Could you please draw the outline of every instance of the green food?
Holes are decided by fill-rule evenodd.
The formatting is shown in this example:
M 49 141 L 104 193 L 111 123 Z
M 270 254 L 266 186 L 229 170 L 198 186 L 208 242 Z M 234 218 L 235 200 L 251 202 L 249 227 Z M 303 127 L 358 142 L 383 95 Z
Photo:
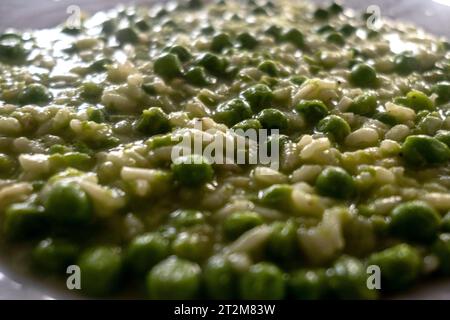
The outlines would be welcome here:
M 248 103 L 240 99 L 234 99 L 221 106 L 217 108 L 214 118 L 217 122 L 223 123 L 230 127 L 234 125 L 239 122 L 249 118 L 252 116 L 252 111 Z
M 296 271 L 289 277 L 288 284 L 289 292 L 292 297 L 296 299 L 303 300 L 315 300 L 319 299 L 323 296 L 325 279 L 324 278 L 324 272 L 313 270 L 307 270 L 300 270 Z
M 153 107 L 143 111 L 141 116 L 138 120 L 136 124 L 136 129 L 142 133 L 150 136 L 163 133 L 170 131 L 170 122 L 167 115 L 159 108 Z
M 444 163 L 448 162 L 450 158 L 450 150 L 446 144 L 434 138 L 424 135 L 415 135 L 413 136 L 409 136 L 405 141 L 402 147 L 403 156 L 406 162 L 411 165 L 420 166 Z
M 97 296 L 102 296 L 110 293 L 115 289 L 118 284 L 122 266 L 122 259 L 120 251 L 118 248 L 110 247 L 96 247 L 94 248 L 88 249 L 82 253 L 77 263 L 79 265 L 81 272 L 81 286 L 82 290 L 89 294 Z
M 269 263 L 257 263 L 250 268 L 248 272 L 243 275 L 240 282 L 240 295 L 242 299 L 259 299 L 263 300 L 282 299 L 285 295 L 285 279 L 283 273 L 276 266 Z
M 53 185 L 49 191 L 48 196 L 44 204 L 46 211 L 51 219 L 57 223 L 63 225 L 76 225 L 88 223 L 92 218 L 92 209 L 90 200 L 85 192 L 75 185 L 59 183 Z
M 234 213 L 227 218 L 224 222 L 223 229 L 224 227 L 224 232 L 227 238 L 234 239 L 241 235 L 245 232 L 263 223 L 262 219 L 257 213 L 249 211 L 242 212 L 238 212 Z
M 377 87 L 378 80 L 376 72 L 374 68 L 366 64 L 362 63 L 361 64 L 357 64 L 351 69 L 350 80 L 355 86 L 363 88 L 373 88 Z
M 48 272 L 65 272 L 67 267 L 74 263 L 79 252 L 78 247 L 75 245 L 66 241 L 62 241 L 57 239 L 48 238 L 39 242 L 33 250 L 33 260 L 35 265 L 41 270 Z
M 328 115 L 328 109 L 324 103 L 322 101 L 318 100 L 307 101 L 305 100 L 306 101 L 301 101 L 296 107 L 296 111 L 304 116 L 304 117 L 308 124 L 314 124 L 316 123 L 323 118 Z
M 161 262 L 151 269 L 148 274 L 146 280 L 147 288 L 150 299 L 192 299 L 198 296 L 201 283 L 201 269 L 197 264 L 172 256 Z
M 391 232 L 397 236 L 406 240 L 422 242 L 429 242 L 435 239 L 439 229 L 440 221 L 440 216 L 435 210 L 423 202 L 417 201 L 413 202 L 409 202 L 399 205 L 392 211 L 391 218 Z
M 258 113 L 256 117 L 259 121 L 264 129 L 275 129 L 282 130 L 287 129 L 288 125 L 288 120 L 282 111 L 276 110 L 278 109 L 269 108 L 265 109 L 259 113 Z
M 321 132 L 326 133 L 332 139 L 338 142 L 342 142 L 345 138 L 351 131 L 349 124 L 342 118 L 335 115 L 331 115 L 326 117 L 319 122 L 317 126 L 317 130 Z
M 339 198 L 346 199 L 351 197 L 355 194 L 356 188 L 355 183 L 352 177 L 344 170 L 338 167 L 328 167 L 320 173 L 320 174 L 317 178 L 315 185 L 319 193 L 326 196 Z
M 381 271 L 382 283 L 384 282 L 384 290 L 390 291 L 401 290 L 411 285 L 418 278 L 421 268 L 421 259 L 417 250 L 406 244 L 401 244 L 373 254 L 369 258 L 369 264 L 372 265 L 379 266 Z
M 38 279 L 54 278 L 64 285 L 69 265 L 81 267 L 81 295 L 89 296 L 167 299 L 373 299 L 410 288 L 432 276 L 449 275 L 450 261 L 450 86 L 448 41 L 386 19 L 381 29 L 371 30 L 367 24 L 370 14 L 357 14 L 332 1 L 319 7 L 305 1 L 190 1 L 152 6 L 122 6 L 105 14 L 82 18 L 78 27 L 63 25 L 45 30 L 0 32 L 0 243 L 5 263 L 19 260 Z M 381 268 L 381 289 L 366 287 L 369 267 Z
M 237 292 L 238 274 L 231 263 L 226 257 L 220 256 L 213 256 L 208 261 L 203 271 L 204 282 L 208 296 L 214 299 L 232 299 L 236 296 Z
M 211 165 L 208 160 L 201 156 L 195 155 L 185 156 L 176 159 L 171 167 L 174 175 L 175 180 L 179 182 L 182 185 L 195 187 L 210 181 L 213 179 L 214 171 Z

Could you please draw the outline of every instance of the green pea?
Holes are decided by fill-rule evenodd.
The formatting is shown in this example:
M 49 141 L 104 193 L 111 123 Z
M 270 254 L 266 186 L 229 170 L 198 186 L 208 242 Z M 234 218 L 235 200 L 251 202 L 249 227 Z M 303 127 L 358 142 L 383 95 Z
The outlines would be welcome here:
M 253 112 L 258 112 L 264 108 L 269 107 L 274 97 L 272 90 L 267 86 L 263 84 L 258 84 L 249 88 L 242 93 L 242 95 L 249 104 Z
M 145 142 L 151 151 L 152 150 L 162 147 L 167 146 L 171 146 L 175 145 L 181 141 L 180 137 L 173 136 L 173 135 L 169 133 L 170 134 L 159 135 L 153 136 L 149 139 Z
M 241 130 L 245 132 L 245 131 L 250 130 L 257 130 L 262 129 L 262 126 L 258 119 L 249 119 L 240 122 L 233 126 L 233 130 Z
M 223 223 L 223 229 L 225 234 L 227 238 L 232 240 L 237 238 L 244 233 L 249 230 L 264 223 L 263 219 L 261 217 L 258 213 L 250 211 L 244 211 L 240 212 L 236 212 L 228 216 Z
M 376 114 L 375 113 L 374 118 L 377 120 L 385 124 L 390 126 L 394 126 L 399 123 L 397 119 L 392 115 L 386 112 L 380 112 Z
M 134 29 L 130 27 L 126 27 L 126 28 L 121 29 L 116 32 L 116 39 L 121 45 L 129 43 L 131 44 L 135 44 L 139 42 L 139 36 L 135 29 Z
M 154 63 L 154 72 L 163 78 L 170 80 L 174 78 L 182 76 L 182 67 L 177 55 L 170 53 L 167 54 L 164 54 L 157 58 Z
M 411 201 L 399 205 L 392 211 L 390 229 L 393 235 L 409 241 L 412 241 L 422 243 L 428 243 L 436 238 L 440 224 L 440 216 L 435 210 L 426 203 L 421 201 Z
M 101 58 L 103 59 L 99 59 L 90 64 L 89 69 L 92 72 L 102 72 L 107 70 L 107 66 L 112 64 L 113 62 L 111 59 L 107 58 Z
M 213 26 L 209 25 L 207 25 L 205 26 L 200 29 L 201 33 L 205 35 L 209 35 L 213 34 L 215 30 Z
M 18 96 L 18 100 L 21 105 L 32 104 L 40 105 L 41 106 L 46 104 L 53 99 L 52 95 L 46 87 L 40 84 L 31 84 L 26 87 Z
M 210 258 L 206 264 L 203 273 L 203 280 L 206 292 L 208 297 L 214 299 L 232 299 L 236 298 L 237 292 L 238 276 L 236 270 L 234 270 L 233 266 L 227 257 L 218 255 Z
M 329 5 L 328 10 L 331 14 L 338 14 L 342 12 L 343 12 L 343 7 L 339 4 L 335 2 L 331 2 L 333 3 Z
M 285 295 L 285 276 L 281 270 L 277 266 L 267 262 L 261 262 L 251 266 L 247 273 L 242 275 L 240 282 L 240 295 L 242 299 L 250 300 L 276 300 L 283 299 Z
M 401 75 L 408 75 L 415 71 L 419 70 L 419 63 L 416 57 L 406 53 L 405 53 L 397 55 L 394 59 L 394 71 Z
M 283 30 L 281 27 L 274 25 L 271 26 L 265 30 L 265 34 L 266 34 L 272 37 L 276 40 L 278 41 L 282 40 L 282 36 Z
M 21 36 L 17 34 L 13 33 L 5 33 L 0 35 L 0 61 L 9 64 L 15 65 L 19 65 L 25 62 L 29 53 L 29 52 L 24 46 L 24 42 Z
M 191 187 L 197 187 L 212 180 L 214 176 L 214 171 L 211 164 L 207 159 L 202 156 L 198 155 L 190 155 L 177 158 L 172 164 L 171 168 L 174 175 L 175 180 L 179 182 L 181 185 Z
M 439 237 L 432 246 L 431 251 L 438 257 L 439 261 L 439 267 L 438 271 L 442 274 L 447 276 L 450 275 L 450 233 L 446 233 L 439 235 Z
M 93 166 L 93 162 L 91 157 L 87 154 L 78 152 L 68 152 L 64 154 L 62 158 L 66 165 L 69 167 L 75 168 L 81 170 L 88 170 Z
M 367 38 L 370 39 L 376 38 L 380 36 L 380 32 L 375 30 L 369 30 L 367 33 Z
M 327 270 L 327 276 L 332 293 L 340 299 L 375 299 L 378 293 L 374 290 L 370 290 L 367 286 L 367 279 L 368 275 L 362 262 L 355 258 L 351 257 L 343 256 L 336 261 L 331 269 Z
M 335 32 L 333 32 L 328 35 L 327 34 L 326 41 L 335 44 L 339 46 L 344 46 L 345 44 L 345 40 L 343 36 L 339 33 Z
M 442 47 L 443 50 L 450 51 L 450 42 L 446 41 L 442 41 L 441 43 Z
M 285 114 L 281 111 L 277 109 L 272 108 L 268 108 L 263 110 L 255 116 L 260 122 L 263 128 L 270 130 L 273 129 L 284 130 L 288 128 L 288 120 Z
M 298 48 L 301 49 L 305 47 L 304 35 L 298 29 L 294 28 L 292 28 L 282 35 L 283 40 L 292 44 Z
M 450 131 L 446 130 L 439 130 L 436 134 L 434 138 L 444 143 L 445 144 L 450 148 Z
M 292 76 L 290 79 L 291 82 L 297 85 L 301 85 L 307 81 L 308 79 L 307 77 L 303 76 Z
M 70 35 L 79 35 L 82 31 L 82 29 L 81 28 L 70 26 L 72 27 L 66 26 L 62 28 L 61 32 Z
M 350 198 L 355 195 L 356 191 L 356 186 L 352 176 L 348 174 L 345 170 L 339 167 L 328 167 L 322 171 L 317 178 L 315 185 L 317 190 L 319 194 L 326 196 L 335 198 L 346 199 Z
M 343 34 L 344 36 L 348 37 L 355 33 L 356 29 L 355 27 L 350 24 L 344 24 L 339 30 L 339 32 Z
M 417 118 L 421 120 L 419 120 L 416 126 L 416 132 L 419 133 L 419 132 L 426 135 L 434 135 L 442 126 L 442 119 L 437 115 L 435 116 L 430 114 L 420 119 L 420 115 L 418 113 Z
M 258 65 L 258 69 L 263 72 L 269 75 L 269 76 L 276 77 L 278 74 L 278 68 L 274 61 L 269 60 L 265 60 L 267 61 L 264 61 Z
M 315 10 L 314 14 L 314 18 L 318 20 L 325 20 L 329 18 L 329 12 L 325 9 L 321 8 L 319 8 Z
M 139 30 L 144 32 L 149 30 L 150 28 L 150 26 L 148 22 L 143 19 L 136 21 L 135 25 Z
M 335 31 L 335 28 L 330 25 L 327 24 L 322 26 L 317 29 L 317 33 L 322 34 L 333 32 Z
M 266 250 L 268 257 L 276 261 L 280 261 L 287 262 L 291 260 L 297 256 L 300 251 L 298 244 L 297 230 L 297 226 L 291 221 L 289 220 L 285 222 L 275 222 L 272 226 L 271 234 L 267 242 L 267 246 Z
M 441 223 L 441 231 L 443 232 L 450 233 L 450 212 L 446 212 L 448 213 L 442 218 Z
M 198 262 L 204 261 L 210 254 L 212 249 L 212 244 L 211 239 L 207 236 L 199 233 L 191 232 L 180 232 L 176 237 L 172 244 L 172 250 L 175 255 L 181 258 L 193 261 Z
M 258 6 L 251 11 L 256 15 L 268 15 L 267 11 L 264 7 L 260 6 Z
M 58 144 L 55 144 L 49 147 L 49 152 L 50 154 L 54 154 L 58 153 L 63 154 L 71 151 L 72 149 L 66 146 Z
M 152 107 L 143 111 L 142 114 L 136 123 L 136 130 L 143 134 L 150 136 L 169 132 L 171 129 L 170 121 L 167 115 L 163 112 L 161 108 L 157 107 Z
M 254 36 L 247 32 L 242 32 L 244 33 L 240 33 L 237 37 L 237 41 L 239 42 L 241 48 L 251 50 L 255 49 L 258 46 L 259 42 Z
M 210 53 L 205 53 L 205 54 L 201 56 L 198 60 L 198 65 L 203 66 L 208 72 L 217 77 L 224 77 L 226 74 L 226 69 L 228 65 L 228 64 L 227 60 Z
M 192 57 L 191 53 L 188 50 L 188 49 L 183 46 L 179 45 L 176 45 L 169 48 L 168 52 L 176 55 L 181 62 L 185 62 L 191 59 Z
M 88 196 L 80 187 L 75 184 L 61 182 L 57 182 L 51 186 L 51 187 L 44 202 L 44 206 L 48 214 L 56 223 L 66 225 L 76 225 L 85 224 L 91 221 L 93 217 L 93 210 L 91 202 Z
M 368 93 L 367 93 L 357 97 L 349 107 L 347 111 L 352 112 L 360 115 L 367 116 L 374 115 L 372 114 L 376 111 L 377 105 L 377 98 L 374 94 Z
M 273 208 L 282 208 L 287 209 L 287 207 L 290 207 L 292 188 L 290 185 L 284 184 L 276 184 L 271 186 L 266 189 L 262 190 L 258 193 L 258 198 L 262 205 Z
M 48 230 L 48 220 L 43 207 L 27 203 L 17 203 L 11 205 L 6 209 L 4 218 L 3 227 L 6 237 L 13 240 L 22 240 L 35 237 L 42 234 Z
M 345 138 L 352 131 L 347 121 L 340 117 L 335 115 L 330 115 L 320 120 L 317 126 L 317 130 L 320 132 L 326 133 L 330 138 L 338 142 L 342 142 Z
M 147 82 L 149 83 L 143 83 L 141 87 L 143 91 L 147 94 L 151 96 L 155 96 L 157 93 L 157 91 L 155 87 L 154 83 L 153 83 Z
M 353 85 L 364 88 L 374 88 L 378 86 L 378 78 L 376 72 L 374 68 L 364 63 L 360 63 L 353 66 L 351 70 L 350 79 Z
M 0 175 L 8 175 L 12 173 L 15 169 L 15 161 L 9 156 L 5 154 L 1 153 L 0 154 Z
M 422 266 L 421 257 L 416 249 L 406 244 L 400 244 L 395 246 L 373 254 L 368 258 L 368 265 L 374 265 L 379 267 L 381 271 L 381 281 L 383 290 L 392 291 L 403 289 L 411 285 L 419 276 Z
M 169 220 L 171 224 L 177 228 L 184 228 L 202 224 L 206 223 L 206 220 L 204 215 L 202 212 L 194 210 L 185 210 L 181 209 L 175 211 L 170 214 L 170 216 Z
M 251 117 L 253 113 L 252 110 L 247 102 L 241 99 L 233 99 L 219 106 L 216 111 L 213 118 L 217 122 L 226 124 L 229 127 L 231 127 L 237 123 L 242 121 Z
M 172 299 L 176 300 L 193 299 L 199 296 L 201 281 L 201 270 L 197 263 L 190 262 L 173 256 L 164 260 L 155 266 L 148 274 L 146 280 L 147 288 L 150 299 Z
M 188 9 L 199 9 L 203 7 L 204 6 L 204 2 L 201 0 L 189 0 L 187 4 L 186 5 Z
M 434 104 L 432 100 L 425 94 L 424 93 L 417 90 L 411 90 L 406 96 L 406 105 L 411 108 L 417 111 L 424 110 L 434 110 Z
M 170 252 L 170 242 L 158 233 L 152 232 L 135 237 L 128 246 L 127 251 L 127 260 L 128 264 L 133 271 L 138 274 L 142 274 L 147 272 L 155 265 L 169 256 Z
M 102 33 L 106 34 L 110 34 L 114 32 L 115 31 L 117 26 L 117 22 L 115 18 L 113 18 L 108 20 L 107 20 L 102 23 Z
M 186 81 L 190 84 L 199 87 L 204 87 L 210 85 L 211 83 L 206 75 L 203 67 L 193 67 L 186 72 L 185 77 Z
M 106 121 L 106 117 L 105 112 L 101 109 L 97 108 L 89 107 L 86 111 L 88 118 L 89 121 L 93 121 L 97 123 L 103 123 Z
M 314 125 L 320 120 L 327 116 L 329 112 L 327 107 L 322 101 L 318 100 L 302 100 L 295 106 L 295 110 L 305 118 L 307 124 Z
M 438 104 L 444 104 L 450 101 L 450 82 L 446 81 L 443 81 L 438 83 L 432 87 L 432 91 L 438 95 L 438 99 L 437 97 L 436 102 Z
M 98 102 L 100 99 L 103 92 L 103 87 L 100 85 L 96 83 L 92 82 L 87 82 L 82 84 L 81 88 L 80 97 L 88 101 L 89 102 Z
M 415 166 L 422 166 L 443 163 L 447 162 L 450 158 L 450 150 L 448 146 L 444 143 L 435 138 L 423 135 L 414 135 L 407 137 L 402 147 L 402 153 L 403 157 L 408 164 Z
M 97 296 L 103 296 L 112 293 L 118 284 L 122 267 L 122 259 L 120 249 L 113 247 L 107 247 L 100 246 L 86 249 L 77 261 L 81 271 L 81 287 L 83 291 L 90 295 Z
M 219 53 L 223 51 L 225 48 L 232 47 L 233 44 L 229 35 L 225 33 L 221 33 L 216 35 L 212 38 L 211 44 L 211 48 L 210 46 L 211 51 Z
M 292 273 L 288 279 L 288 287 L 289 293 L 294 299 L 305 300 L 316 300 L 321 298 L 323 294 L 324 290 L 324 285 L 325 279 L 323 270 L 311 270 L 307 269 L 305 270 L 299 270 Z
M 48 238 L 39 242 L 33 250 L 32 255 L 33 261 L 35 266 L 40 270 L 48 272 L 60 272 L 65 271 L 67 267 L 75 262 L 78 254 L 79 248 L 75 245 L 69 242 L 62 240 L 56 240 L 52 238 Z

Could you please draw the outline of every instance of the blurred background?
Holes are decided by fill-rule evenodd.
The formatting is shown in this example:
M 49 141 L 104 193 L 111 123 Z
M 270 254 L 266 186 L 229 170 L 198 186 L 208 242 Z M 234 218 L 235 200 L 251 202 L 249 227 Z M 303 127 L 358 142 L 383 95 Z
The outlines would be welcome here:
M 83 11 L 92 12 L 113 7 L 120 3 L 145 3 L 149 4 L 158 2 L 158 0 L 64 0 L 0 0 L 0 31 L 9 28 L 27 29 L 28 28 L 42 28 L 54 26 L 65 20 L 69 15 L 67 8 L 72 5 L 78 5 Z M 342 0 L 343 3 L 349 7 L 365 11 L 369 5 L 376 5 L 380 7 L 382 16 L 413 22 L 430 32 L 450 38 L 450 0 Z M 325 2 L 331 2 L 328 0 L 311 0 L 318 3 Z

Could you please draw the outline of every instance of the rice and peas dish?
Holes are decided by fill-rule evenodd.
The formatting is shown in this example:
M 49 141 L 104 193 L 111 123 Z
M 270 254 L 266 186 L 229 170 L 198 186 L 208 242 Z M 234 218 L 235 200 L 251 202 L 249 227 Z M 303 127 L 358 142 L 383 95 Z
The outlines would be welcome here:
M 55 28 L 28 32 L 7 31 L 0 35 L 0 211 L 2 246 L 6 252 L 19 253 L 35 275 L 54 275 L 63 281 L 68 266 L 75 265 L 81 269 L 81 291 L 87 296 L 109 296 L 131 291 L 139 297 L 158 299 L 325 299 L 373 299 L 404 290 L 429 277 L 443 277 L 450 274 L 450 43 L 408 25 L 386 21 L 376 28 L 368 23 L 369 16 L 344 9 L 338 2 L 321 7 L 302 1 L 218 1 L 206 4 L 195 0 L 151 7 L 122 7 L 84 19 L 76 26 L 64 24 Z M 259 163 L 216 162 L 202 154 L 208 142 L 216 140 L 235 144 L 244 141 L 246 160 L 251 146 L 277 146 L 268 152 L 277 157 L 276 167 Z M 174 149 L 184 136 L 201 140 L 200 153 L 173 156 Z M 266 130 L 267 140 L 241 135 L 245 130 Z M 370 288 L 368 268 L 373 266 L 382 278 Z

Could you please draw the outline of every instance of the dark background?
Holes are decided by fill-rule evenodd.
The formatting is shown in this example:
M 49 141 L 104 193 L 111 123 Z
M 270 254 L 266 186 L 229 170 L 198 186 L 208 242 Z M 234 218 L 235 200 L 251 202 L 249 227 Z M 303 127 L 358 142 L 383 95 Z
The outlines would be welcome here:
M 136 0 L 132 1 L 128 0 L 0 0 L 0 31 L 10 27 L 19 29 L 51 27 L 65 20 L 69 16 L 66 12 L 67 7 L 71 5 L 78 5 L 83 11 L 92 12 L 103 9 L 112 7 L 119 3 L 153 3 L 159 0 Z M 342 0 L 344 4 L 355 9 L 364 10 L 370 5 L 375 4 L 381 8 L 381 15 L 412 22 L 435 34 L 445 36 L 450 38 L 450 0 Z M 317 0 L 314 2 L 330 2 L 326 0 Z

